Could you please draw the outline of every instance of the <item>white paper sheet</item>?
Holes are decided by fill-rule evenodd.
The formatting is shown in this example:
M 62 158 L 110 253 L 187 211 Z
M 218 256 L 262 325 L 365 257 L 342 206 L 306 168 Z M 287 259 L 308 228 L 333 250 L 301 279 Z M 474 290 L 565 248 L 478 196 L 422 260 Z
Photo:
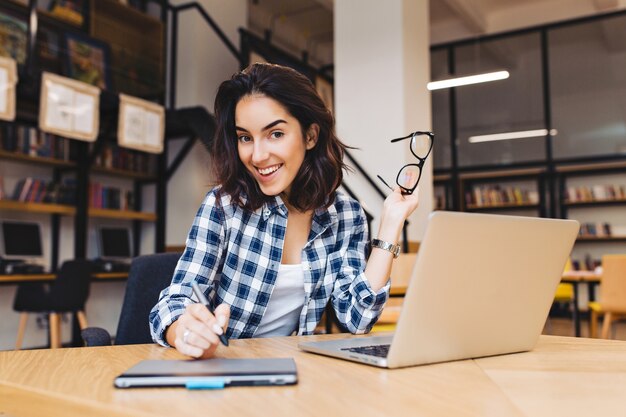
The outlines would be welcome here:
M 46 101 L 46 116 L 45 114 L 46 125 L 53 128 L 66 130 L 68 131 L 72 129 L 74 107 L 74 91 L 71 89 L 61 85 L 50 82 L 48 85 Z
M 124 142 L 131 144 L 144 144 L 145 126 L 145 113 L 143 109 L 137 106 L 126 104 L 124 114 Z
M 145 145 L 155 148 L 160 148 L 162 145 L 162 134 L 160 126 L 160 115 L 156 113 L 147 111 L 146 114 L 146 124 Z
M 95 101 L 93 97 L 89 95 L 76 92 L 74 103 L 74 130 L 81 133 L 90 134 L 94 131 L 94 113 Z

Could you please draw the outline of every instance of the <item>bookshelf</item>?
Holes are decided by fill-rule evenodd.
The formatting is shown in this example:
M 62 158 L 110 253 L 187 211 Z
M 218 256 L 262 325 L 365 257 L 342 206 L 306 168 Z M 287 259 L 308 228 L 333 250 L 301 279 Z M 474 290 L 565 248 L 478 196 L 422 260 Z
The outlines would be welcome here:
M 531 211 L 541 217 L 546 217 L 546 207 L 544 185 L 544 178 L 545 170 L 541 168 L 529 168 L 527 169 L 499 170 L 480 172 L 468 172 L 459 174 L 459 186 L 463 211 L 482 212 L 500 212 Z
M 593 252 L 592 258 L 598 258 L 603 253 L 608 253 L 618 251 L 623 252 L 622 244 L 626 241 L 626 212 L 624 208 L 626 204 L 626 179 L 624 175 L 626 168 L 626 162 L 600 162 L 584 164 L 566 165 L 557 167 L 559 188 L 560 214 L 562 218 L 574 218 L 581 222 L 581 229 L 574 249 L 578 252 Z M 596 249 L 589 248 L 590 244 L 595 245 Z
M 24 202 L 5 199 L 0 201 L 0 210 L 5 211 L 13 211 L 34 213 L 55 214 L 72 216 L 75 215 L 76 211 L 75 207 L 66 205 L 46 203 Z
M 0 159 L 18 161 L 24 163 L 30 163 L 40 165 L 47 165 L 59 167 L 71 168 L 75 166 L 75 162 L 61 160 L 54 158 L 48 157 L 32 156 L 19 153 L 12 151 L 7 151 L 3 149 L 0 149 Z
M 55 271 L 66 231 L 62 223 L 72 222 L 74 258 L 87 258 L 89 230 L 102 221 L 131 223 L 133 230 L 135 256 L 139 254 L 143 223 L 153 223 L 157 229 L 164 229 L 164 220 L 153 211 L 142 206 L 144 187 L 166 181 L 162 156 L 117 148 L 115 134 L 117 122 L 117 93 L 125 93 L 153 101 L 164 103 L 165 11 L 166 1 L 151 1 L 161 7 L 161 16 L 155 17 L 145 13 L 146 2 L 141 2 L 144 11 L 126 5 L 116 0 L 84 0 L 79 22 L 41 8 L 45 1 L 10 1 L 0 2 L 0 12 L 16 21 L 19 30 L 35 17 L 37 31 L 33 34 L 27 30 L 18 34 L 24 40 L 26 59 L 18 65 L 19 80 L 17 88 L 17 116 L 15 122 L 0 122 L 0 160 L 8 162 L 0 172 L 5 198 L 0 201 L 0 217 L 20 217 L 35 216 L 36 221 L 43 221 L 50 230 L 50 268 Z M 42 133 L 37 129 L 40 79 L 43 71 L 53 72 L 72 78 L 77 76 L 72 71 L 71 39 L 76 39 L 104 49 L 103 73 L 109 81 L 101 92 L 100 130 L 97 140 L 92 144 Z M 72 201 L 60 202 L 37 190 L 65 182 L 72 183 Z M 147 193 L 156 193 L 156 201 L 164 198 L 157 194 L 166 188 L 158 185 L 155 192 L 148 188 Z M 30 179 L 35 186 L 32 192 L 22 181 Z M 164 244 L 155 239 L 155 251 L 159 251 Z M 21 184 L 25 188 L 23 193 L 14 189 Z
M 452 182 L 452 176 L 448 174 L 433 175 L 434 190 L 435 200 L 435 210 L 452 210 L 453 206 L 453 196 L 454 188 Z

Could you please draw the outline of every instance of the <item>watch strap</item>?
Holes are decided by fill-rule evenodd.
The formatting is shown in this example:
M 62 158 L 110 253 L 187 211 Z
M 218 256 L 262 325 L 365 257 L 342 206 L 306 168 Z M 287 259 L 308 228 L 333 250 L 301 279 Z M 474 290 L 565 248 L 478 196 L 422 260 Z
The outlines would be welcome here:
M 389 251 L 393 254 L 394 259 L 398 257 L 400 252 L 400 246 L 396 244 L 394 244 L 378 239 L 372 239 L 371 243 L 372 247 L 374 247 Z

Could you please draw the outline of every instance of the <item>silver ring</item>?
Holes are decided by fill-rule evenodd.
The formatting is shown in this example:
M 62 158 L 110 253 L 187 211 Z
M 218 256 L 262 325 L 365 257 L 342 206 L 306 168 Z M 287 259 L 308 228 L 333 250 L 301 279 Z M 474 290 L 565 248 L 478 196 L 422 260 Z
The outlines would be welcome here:
M 183 334 L 183 339 L 182 337 L 183 343 L 188 344 L 187 340 L 189 335 L 190 335 L 191 331 L 188 329 L 186 329 Z

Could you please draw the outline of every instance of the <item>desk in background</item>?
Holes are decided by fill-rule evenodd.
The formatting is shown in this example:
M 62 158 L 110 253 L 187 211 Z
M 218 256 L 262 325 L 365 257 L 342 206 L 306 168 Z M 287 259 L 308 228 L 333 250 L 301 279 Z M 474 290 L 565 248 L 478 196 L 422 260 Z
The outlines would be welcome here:
M 14 285 L 26 282 L 38 282 L 51 283 L 57 276 L 51 272 L 46 274 L 22 274 L 0 275 L 0 285 Z M 128 277 L 128 272 L 100 272 L 92 274 L 92 282 L 105 282 L 117 280 L 126 280 Z M 80 329 L 75 313 L 72 316 L 72 339 L 71 344 L 74 346 L 83 346 L 83 341 L 80 333 Z
M 179 388 L 117 390 L 113 386 L 113 378 L 141 359 L 179 359 L 184 357 L 174 350 L 153 345 L 138 345 L 69 349 L 0 352 L 0 414 L 26 416 L 187 416 L 205 414 L 223 417 L 234 416 L 390 416 L 556 416 L 623 415 L 626 408 L 626 342 L 549 336 L 541 336 L 537 348 L 532 352 L 392 370 L 387 370 L 303 352 L 296 347 L 301 340 L 343 338 L 347 335 L 324 335 L 320 336 L 232 340 L 230 348 L 218 347 L 217 356 L 232 358 L 271 357 L 294 357 L 298 368 L 299 380 L 296 386 L 276 387 L 235 387 L 212 391 L 189 391 Z
M 573 314 L 575 331 L 575 335 L 580 338 L 581 334 L 581 329 L 579 303 L 579 284 L 587 284 L 588 287 L 589 301 L 595 301 L 595 285 L 601 283 L 602 274 L 592 271 L 568 271 L 563 273 L 561 283 L 569 283 L 573 285 Z
M 32 282 L 36 281 L 51 282 L 56 278 L 56 275 L 52 273 L 45 273 L 43 274 L 31 274 L 27 275 L 23 274 L 3 275 L 0 275 L 0 284 L 12 285 L 24 282 Z M 101 280 L 113 280 L 128 279 L 128 272 L 108 272 L 106 273 L 96 273 L 92 274 L 92 278 L 96 281 Z

